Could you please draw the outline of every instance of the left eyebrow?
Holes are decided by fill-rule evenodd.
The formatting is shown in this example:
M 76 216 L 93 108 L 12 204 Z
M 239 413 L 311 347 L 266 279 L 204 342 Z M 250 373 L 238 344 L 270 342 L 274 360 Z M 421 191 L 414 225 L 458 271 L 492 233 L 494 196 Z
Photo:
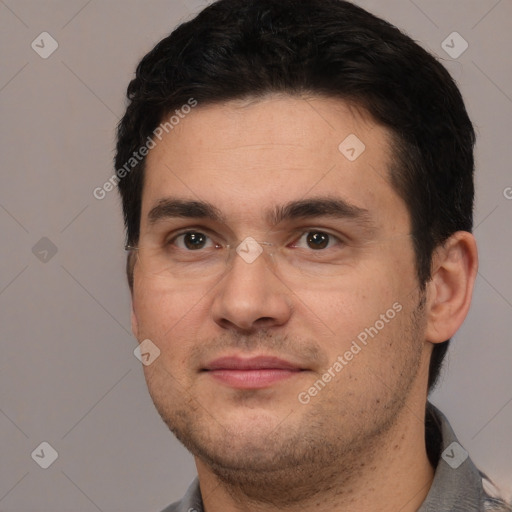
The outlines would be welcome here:
M 346 219 L 354 221 L 366 228 L 373 228 L 375 225 L 368 210 L 352 204 L 341 198 L 328 198 L 311 198 L 290 202 L 282 206 L 277 206 L 268 215 L 268 220 L 270 224 L 275 225 L 286 220 L 300 219 L 322 217 L 330 217 L 338 219 Z

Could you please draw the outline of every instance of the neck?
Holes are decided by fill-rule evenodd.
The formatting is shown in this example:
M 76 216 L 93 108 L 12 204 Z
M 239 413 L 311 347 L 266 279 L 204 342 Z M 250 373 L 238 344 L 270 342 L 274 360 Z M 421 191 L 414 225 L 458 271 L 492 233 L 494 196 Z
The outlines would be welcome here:
M 434 473 L 426 454 L 424 421 L 425 407 L 423 400 L 415 404 L 406 404 L 393 427 L 369 445 L 349 453 L 335 464 L 322 467 L 305 465 L 293 471 L 284 470 L 280 473 L 263 473 L 256 475 L 245 475 L 239 472 L 239 481 L 224 477 L 221 471 L 215 470 L 196 457 L 196 462 L 205 512 L 240 512 L 248 510 L 259 512 L 296 511 L 312 512 L 322 509 L 338 512 L 352 511 L 411 512 L 417 511 L 430 489 Z

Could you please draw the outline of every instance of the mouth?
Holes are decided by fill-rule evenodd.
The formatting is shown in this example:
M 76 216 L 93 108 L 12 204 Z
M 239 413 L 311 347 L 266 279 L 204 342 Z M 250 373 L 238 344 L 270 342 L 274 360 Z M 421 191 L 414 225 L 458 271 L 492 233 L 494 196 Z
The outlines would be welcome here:
M 257 389 L 264 388 L 281 381 L 300 375 L 305 369 L 293 363 L 276 357 L 264 356 L 255 357 L 246 359 L 234 356 L 229 356 L 216 359 L 207 365 L 201 372 L 206 372 L 215 380 L 231 387 L 241 389 Z

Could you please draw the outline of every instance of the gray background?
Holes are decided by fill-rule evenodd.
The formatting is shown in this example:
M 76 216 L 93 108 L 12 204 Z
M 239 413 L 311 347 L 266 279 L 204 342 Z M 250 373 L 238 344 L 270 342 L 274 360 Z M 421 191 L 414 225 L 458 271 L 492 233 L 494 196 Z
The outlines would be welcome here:
M 115 125 L 123 112 L 125 89 L 139 59 L 178 24 L 206 2 L 169 0 L 134 1 L 66 0 L 40 1 L 0 0 L 0 96 L 2 177 L 0 189 L 0 318 L 1 340 L 0 371 L 0 511 L 153 512 L 181 496 L 195 472 L 192 458 L 174 439 L 156 413 L 147 392 L 140 363 L 132 354 L 136 344 L 129 329 L 129 295 L 124 276 L 123 232 L 117 191 L 111 191 L 103 201 L 93 198 L 92 191 L 111 176 Z M 512 0 L 361 0 L 356 3 L 391 21 L 441 58 L 460 85 L 478 132 L 476 234 L 480 247 L 481 265 L 472 309 L 466 323 L 455 338 L 442 384 L 432 399 L 449 415 L 462 443 L 478 465 L 512 495 L 512 384 L 510 334 L 512 326 L 512 274 L 510 270 L 512 199 L 512 176 L 510 169 L 512 158 Z M 40 468 L 30 455 L 44 440 L 58 452 L 58 459 L 47 469 Z M 455 30 L 469 43 L 469 49 L 453 60 L 440 45 Z M 60 46 L 45 60 L 30 45 L 44 30 L 50 33 Z

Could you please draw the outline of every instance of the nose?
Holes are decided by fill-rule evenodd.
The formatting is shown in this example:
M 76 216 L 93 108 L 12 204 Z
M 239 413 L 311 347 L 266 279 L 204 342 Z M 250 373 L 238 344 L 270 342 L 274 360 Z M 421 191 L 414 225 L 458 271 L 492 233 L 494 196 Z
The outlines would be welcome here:
M 263 253 L 256 260 L 249 262 L 239 255 L 235 256 L 230 266 L 215 290 L 215 297 L 212 308 L 213 319 L 222 329 L 234 330 L 245 333 L 284 325 L 290 318 L 292 311 L 290 292 L 275 273 L 269 260 L 269 256 Z

